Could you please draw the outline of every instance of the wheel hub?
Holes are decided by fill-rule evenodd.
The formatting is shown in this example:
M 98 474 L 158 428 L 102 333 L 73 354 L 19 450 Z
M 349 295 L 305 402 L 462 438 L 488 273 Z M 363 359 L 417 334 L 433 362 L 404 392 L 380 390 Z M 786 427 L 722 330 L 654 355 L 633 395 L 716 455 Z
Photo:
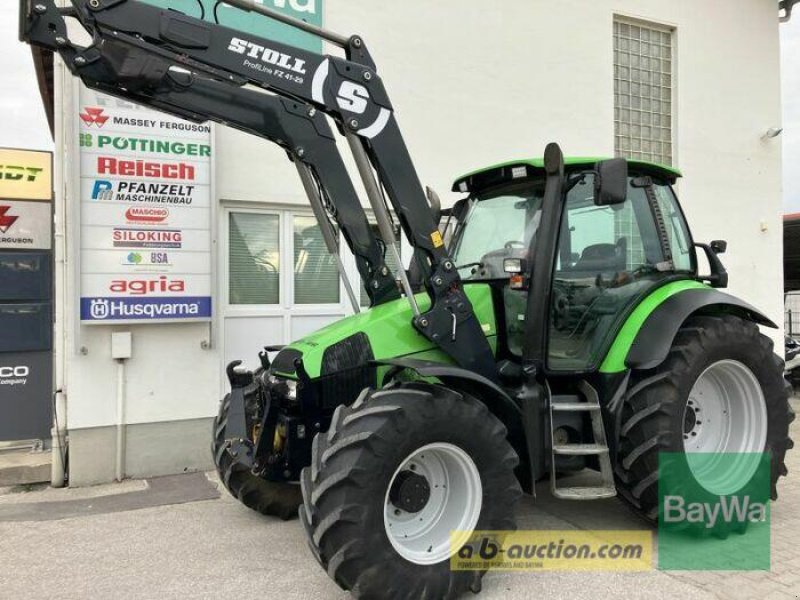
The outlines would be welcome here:
M 398 474 L 390 490 L 389 497 L 392 504 L 399 509 L 413 514 L 422 511 L 425 507 L 430 499 L 431 493 L 430 485 L 425 477 L 410 470 L 404 470 Z

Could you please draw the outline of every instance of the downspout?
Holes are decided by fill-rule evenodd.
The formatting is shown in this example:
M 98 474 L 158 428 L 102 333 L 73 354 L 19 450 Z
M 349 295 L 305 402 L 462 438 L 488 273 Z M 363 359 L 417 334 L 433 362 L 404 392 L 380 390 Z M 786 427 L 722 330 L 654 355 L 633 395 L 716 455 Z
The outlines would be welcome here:
M 66 394 L 67 372 L 67 335 L 68 327 L 66 322 L 68 293 L 67 284 L 69 280 L 68 272 L 66 230 L 68 167 L 64 161 L 65 151 L 65 126 L 68 122 L 71 109 L 72 95 L 65 92 L 64 66 L 58 57 L 54 57 L 53 73 L 54 81 L 54 104 L 56 95 L 61 99 L 61 105 L 54 111 L 55 121 L 54 133 L 56 164 L 61 166 L 55 170 L 54 225 L 53 250 L 54 254 L 54 313 L 55 317 L 54 354 L 54 420 L 51 432 L 52 442 L 51 485 L 57 488 L 64 487 L 66 481 L 67 427 L 67 399 Z

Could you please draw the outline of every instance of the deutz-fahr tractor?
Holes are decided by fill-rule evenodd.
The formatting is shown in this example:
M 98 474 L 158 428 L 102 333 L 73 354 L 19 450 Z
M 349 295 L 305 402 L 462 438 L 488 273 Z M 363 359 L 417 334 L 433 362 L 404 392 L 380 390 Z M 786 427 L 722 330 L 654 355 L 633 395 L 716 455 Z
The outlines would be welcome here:
M 356 313 L 285 347 L 265 346 L 259 370 L 250 373 L 234 362 L 226 370 L 232 389 L 222 402 L 214 427 L 213 454 L 223 485 L 245 505 L 264 514 L 288 518 L 299 514 L 314 556 L 340 586 L 364 598 L 449 598 L 480 589 L 483 572 L 451 571 L 452 532 L 514 530 L 517 500 L 548 476 L 554 497 L 582 501 L 618 497 L 651 524 L 658 519 L 659 455 L 666 452 L 681 456 L 695 484 L 712 496 L 736 493 L 755 477 L 761 453 L 769 456 L 772 499 L 789 447 L 790 409 L 782 362 L 760 328 L 777 326 L 747 302 L 721 292 L 729 278 L 720 260 L 726 242 L 695 243 L 672 187 L 681 173 L 670 167 L 623 159 L 564 158 L 558 146 L 550 143 L 540 159 L 512 161 L 459 177 L 452 188 L 464 197 L 444 212 L 434 193 L 425 194 L 402 137 L 391 102 L 362 37 L 334 34 L 248 0 L 224 0 L 227 5 L 260 14 L 321 37 L 343 52 L 344 57 L 317 54 L 211 22 L 133 0 L 72 0 L 69 8 L 58 8 L 53 0 L 21 0 L 20 38 L 58 52 L 70 70 L 89 87 L 195 121 L 218 121 L 281 145 L 296 165 L 329 250 L 336 256 L 343 240 L 354 254 L 371 306 L 361 313 L 348 283 Z M 375 236 L 343 163 L 328 118 L 348 141 L 381 234 Z M 397 264 L 396 224 L 415 250 L 411 268 L 392 273 L 389 264 Z M 93 37 L 86 48 L 71 42 L 64 18 L 75 18 Z M 565 483 L 562 474 L 581 472 L 581 486 Z

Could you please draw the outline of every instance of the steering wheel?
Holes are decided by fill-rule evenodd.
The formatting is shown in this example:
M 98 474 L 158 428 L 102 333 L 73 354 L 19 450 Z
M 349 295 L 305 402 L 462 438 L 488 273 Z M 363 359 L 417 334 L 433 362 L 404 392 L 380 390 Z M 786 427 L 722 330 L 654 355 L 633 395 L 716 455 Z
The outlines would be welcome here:
M 525 246 L 524 242 L 518 241 L 509 241 L 505 243 L 504 248 L 507 250 L 511 250 L 514 248 L 525 248 Z

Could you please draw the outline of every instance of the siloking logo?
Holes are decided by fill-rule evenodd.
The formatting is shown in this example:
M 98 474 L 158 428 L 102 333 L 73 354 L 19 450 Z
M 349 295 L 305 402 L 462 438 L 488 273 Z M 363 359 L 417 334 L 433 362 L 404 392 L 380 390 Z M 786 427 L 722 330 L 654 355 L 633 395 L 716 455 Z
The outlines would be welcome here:
M 113 231 L 113 245 L 115 248 L 136 249 L 178 249 L 182 248 L 183 238 L 182 230 L 172 230 L 115 228 Z
M 116 280 L 112 281 L 109 287 L 109 291 L 115 294 L 119 294 L 137 296 L 174 293 L 183 294 L 186 290 L 186 284 L 184 280 L 178 279 L 170 279 L 166 276 L 161 276 L 154 279 L 145 279 L 129 281 L 127 280 Z
M 126 220 L 130 223 L 157 224 L 164 224 L 169 216 L 170 212 L 168 209 L 160 208 L 136 207 L 132 207 L 126 210 L 125 215 Z
M 8 214 L 12 207 L 5 205 L 7 206 L 0 205 L 0 233 L 5 234 L 17 221 L 19 217 L 10 215 Z
M 96 125 L 98 128 L 102 128 L 111 117 L 104 115 L 104 108 L 88 107 L 79 115 L 81 119 L 87 126 L 91 127 Z

